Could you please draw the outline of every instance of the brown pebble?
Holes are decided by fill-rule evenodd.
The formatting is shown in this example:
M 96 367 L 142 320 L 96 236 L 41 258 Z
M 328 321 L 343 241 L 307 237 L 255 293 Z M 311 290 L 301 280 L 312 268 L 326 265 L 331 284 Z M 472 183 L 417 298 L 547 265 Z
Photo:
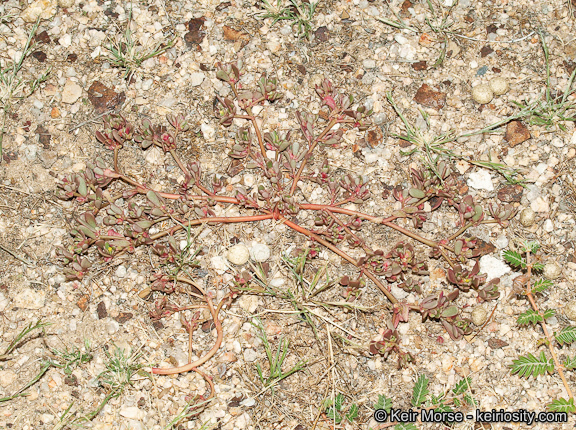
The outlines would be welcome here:
M 380 128 L 378 127 L 377 127 L 375 128 L 367 131 L 365 139 L 372 148 L 374 148 L 380 144 L 383 140 L 383 134 Z
M 51 110 L 51 118 L 55 119 L 60 117 L 60 112 L 58 108 L 57 107 L 53 107 Z
M 79 56 L 75 53 L 69 53 L 66 59 L 67 62 L 72 63 L 76 62 L 78 57 Z
M 315 36 L 315 40 L 319 42 L 325 42 L 329 40 L 330 38 L 330 33 L 326 26 L 321 26 L 316 30 L 314 34 Z
M 214 329 L 215 327 L 214 321 L 211 319 L 204 322 L 201 327 L 202 331 L 203 331 L 206 333 L 208 333 Z
M 124 92 L 118 93 L 107 87 L 99 81 L 94 81 L 88 89 L 88 98 L 94 107 L 96 113 L 102 113 L 120 106 L 124 103 L 126 97 Z
M 120 312 L 117 316 L 113 318 L 113 319 L 122 324 L 128 321 L 133 318 L 133 314 L 129 312 Z
M 415 101 L 423 106 L 439 110 L 443 108 L 446 102 L 446 93 L 440 92 L 435 90 L 428 85 L 424 83 L 418 90 L 414 98 Z
M 488 45 L 485 45 L 485 46 L 481 48 L 480 53 L 481 57 L 483 58 L 489 55 L 495 51 Z
M 516 146 L 521 143 L 522 143 L 531 138 L 531 135 L 528 129 L 521 121 L 516 120 L 511 122 L 507 124 L 506 132 L 504 138 L 511 148 Z
M 488 346 L 492 349 L 499 349 L 509 345 L 506 341 L 500 339 L 494 338 L 492 338 L 488 340 Z
M 476 244 L 475 249 L 479 254 L 479 256 L 482 256 L 493 253 L 496 249 L 496 247 L 492 244 L 481 239 L 475 239 L 477 240 Z
M 204 30 L 205 28 L 204 23 L 206 19 L 203 17 L 191 19 L 188 23 L 189 32 L 185 34 L 184 39 L 188 47 L 191 48 L 197 45 L 201 44 L 206 34 Z
M 47 55 L 42 51 L 34 51 L 32 54 L 33 57 L 37 60 L 42 63 L 46 61 Z
M 84 295 L 77 301 L 77 305 L 83 312 L 86 310 L 88 305 L 89 297 L 88 295 Z
M 248 43 L 250 39 L 250 35 L 248 33 L 240 31 L 226 25 L 224 25 L 223 30 L 224 35 L 224 39 L 230 41 L 240 42 L 240 47 L 244 47 Z
M 99 319 L 101 319 L 106 318 L 108 314 L 105 303 L 102 300 L 97 306 L 97 314 Z
M 515 202 L 520 202 L 523 194 L 524 188 L 520 185 L 508 185 L 503 187 L 498 191 L 497 196 L 500 201 L 508 203 Z
M 414 63 L 413 62 L 411 66 L 414 70 L 419 71 L 426 70 L 427 68 L 427 62 L 424 60 L 422 60 Z
M 39 125 L 36 129 L 35 133 L 37 134 L 39 141 L 39 142 L 43 147 L 43 149 L 50 149 L 51 135 L 46 127 Z

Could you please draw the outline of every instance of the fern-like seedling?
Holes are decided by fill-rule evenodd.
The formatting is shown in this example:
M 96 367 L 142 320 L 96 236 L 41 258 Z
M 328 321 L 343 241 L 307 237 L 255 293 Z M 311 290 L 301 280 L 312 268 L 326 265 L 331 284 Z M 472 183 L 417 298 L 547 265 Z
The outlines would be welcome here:
M 539 358 L 530 353 L 526 356 L 521 356 L 516 360 L 513 361 L 512 368 L 512 373 L 514 374 L 518 373 L 519 377 L 527 377 L 531 376 L 536 377 L 548 373 L 552 373 L 554 370 L 554 364 L 552 359 L 548 359 L 543 351 L 541 351 Z
M 555 338 L 560 345 L 568 344 L 572 343 L 576 341 L 576 327 L 570 326 L 569 326 L 562 329 L 558 332 L 554 333 Z
M 418 407 L 424 403 L 429 392 L 428 388 L 429 380 L 424 374 L 419 376 L 413 389 L 413 394 L 412 398 L 411 403 L 413 407 Z

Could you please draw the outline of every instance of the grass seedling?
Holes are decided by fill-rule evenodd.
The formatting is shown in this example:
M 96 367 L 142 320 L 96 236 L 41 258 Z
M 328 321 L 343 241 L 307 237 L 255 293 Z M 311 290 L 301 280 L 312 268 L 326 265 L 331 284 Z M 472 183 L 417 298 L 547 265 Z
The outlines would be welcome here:
M 129 82 L 136 71 L 144 61 L 164 53 L 174 45 L 176 38 L 174 38 L 167 43 L 163 43 L 159 42 L 152 46 L 144 47 L 136 40 L 130 27 L 131 17 L 130 17 L 126 26 L 126 30 L 120 35 L 115 37 L 107 47 L 109 54 L 109 59 L 114 66 L 124 70 L 124 78 Z
M 269 366 L 269 375 L 266 377 L 262 368 L 258 362 L 256 365 L 258 375 L 265 388 L 272 388 L 278 383 L 293 374 L 305 368 L 306 362 L 300 361 L 289 370 L 285 372 L 281 369 L 288 353 L 289 341 L 282 337 L 279 342 L 275 354 L 266 334 L 264 327 L 259 319 L 255 319 L 256 322 L 251 323 L 260 331 L 259 336 L 263 343 L 266 353 Z
M 84 347 L 84 351 L 76 347 L 70 351 L 66 348 L 63 350 L 59 350 L 53 349 L 52 352 L 55 358 L 50 360 L 50 364 L 55 367 L 62 369 L 66 375 L 70 375 L 75 368 L 91 361 L 93 357 L 91 353 L 91 346 L 89 341 L 85 339 Z
M 576 77 L 576 67 L 571 74 L 567 84 L 563 92 L 558 93 L 552 88 L 550 72 L 550 54 L 542 31 L 538 32 L 544 55 L 546 74 L 546 87 L 544 91 L 544 95 L 539 97 L 536 101 L 528 104 L 524 104 L 517 102 L 512 102 L 525 112 L 525 118 L 529 124 L 541 126 L 545 127 L 547 130 L 555 126 L 566 133 L 567 129 L 564 123 L 569 122 L 576 122 L 576 102 L 568 99 L 576 92 L 574 85 L 574 81 Z
M 282 20 L 292 21 L 292 27 L 295 28 L 298 38 L 304 37 L 310 40 L 312 28 L 311 24 L 318 2 L 293 0 L 289 0 L 289 4 L 286 5 L 282 0 L 262 0 L 262 4 L 266 12 L 261 15 L 261 18 L 273 18 L 273 25 Z
M 52 324 L 48 323 L 45 323 L 40 320 L 38 322 L 29 324 L 16 336 L 0 356 L 0 362 L 8 360 L 12 358 L 12 354 L 22 343 L 28 334 L 37 329 L 45 329 L 43 328 Z M 12 400 L 19 397 L 27 396 L 28 394 L 24 392 L 42 378 L 43 375 L 48 371 L 51 366 L 51 363 L 44 363 L 36 376 L 24 386 L 15 393 L 9 396 L 0 399 L 0 403 Z
M 0 64 L 0 109 L 2 109 L 2 123 L 0 131 L 0 163 L 2 162 L 3 144 L 3 138 L 6 131 L 6 122 L 8 114 L 12 108 L 14 100 L 21 99 L 28 97 L 38 89 L 39 85 L 47 79 L 50 72 L 50 68 L 45 71 L 41 76 L 35 79 L 28 81 L 23 78 L 21 73 L 25 61 L 29 56 L 33 49 L 33 39 L 39 25 L 39 19 L 33 26 L 29 34 L 24 47 L 20 54 L 17 54 L 15 59 L 11 61 L 7 60 L 2 64 Z
M 459 4 L 457 0 L 446 10 L 438 3 L 435 7 L 431 0 L 426 0 L 426 5 L 429 7 L 425 17 L 425 22 L 426 26 L 422 25 L 411 26 L 405 21 L 395 11 L 390 9 L 396 20 L 379 17 L 375 18 L 388 26 L 401 30 L 404 30 L 425 36 L 429 33 L 433 33 L 436 37 L 436 42 L 440 42 L 440 52 L 432 67 L 435 68 L 441 66 L 445 59 L 451 35 L 459 35 L 450 29 L 457 23 L 451 17 L 452 10 Z
M 474 165 L 492 170 L 500 174 L 511 184 L 522 184 L 524 181 L 518 178 L 519 172 L 515 169 L 504 164 L 491 161 L 474 160 L 456 153 L 445 146 L 449 143 L 454 142 L 459 138 L 470 137 L 475 135 L 493 132 L 501 126 L 515 119 L 521 118 L 528 112 L 524 108 L 520 113 L 476 131 L 458 135 L 454 129 L 440 135 L 435 135 L 416 126 L 411 124 L 397 105 L 391 93 L 387 92 L 387 98 L 392 107 L 403 123 L 405 128 L 405 134 L 390 134 L 394 137 L 405 140 L 415 146 L 410 151 L 402 152 L 402 155 L 408 156 L 419 152 L 423 154 L 422 160 L 424 164 L 433 170 L 435 165 L 439 162 L 440 158 L 445 158 L 450 159 L 454 158 L 462 160 Z M 429 115 L 425 111 L 419 110 L 426 123 L 428 129 L 430 129 Z
M 532 280 L 533 272 L 541 272 L 544 268 L 544 264 L 536 260 L 535 256 L 541 246 L 537 242 L 531 241 L 523 244 L 518 251 L 509 250 L 504 252 L 504 259 L 512 266 L 525 272 L 513 280 L 513 284 L 516 290 L 523 293 L 530 303 L 530 309 L 518 316 L 517 323 L 522 326 L 539 324 L 543 331 L 545 338 L 538 341 L 538 346 L 547 345 L 551 358 L 546 357 L 545 351 L 541 351 L 539 356 L 530 353 L 515 360 L 511 366 L 512 373 L 522 377 L 535 377 L 557 371 L 562 381 L 568 395 L 568 399 L 559 398 L 547 406 L 551 411 L 576 413 L 576 406 L 574 402 L 574 397 L 563 370 L 576 370 L 576 357 L 567 357 L 564 363 L 560 363 L 556 349 L 557 344 L 562 345 L 576 342 L 576 327 L 568 326 L 557 332 L 551 334 L 545 321 L 556 314 L 555 309 L 544 309 L 536 303 L 536 299 L 539 294 L 553 286 L 552 282 L 546 279 Z

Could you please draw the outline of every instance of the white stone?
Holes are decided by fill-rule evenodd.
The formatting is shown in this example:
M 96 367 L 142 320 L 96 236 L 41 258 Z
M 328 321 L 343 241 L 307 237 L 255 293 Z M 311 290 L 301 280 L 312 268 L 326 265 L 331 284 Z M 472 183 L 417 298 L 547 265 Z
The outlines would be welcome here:
M 149 163 L 153 165 L 159 165 L 163 164 L 164 158 L 164 153 L 161 149 L 156 146 L 154 146 L 148 150 L 146 154 L 145 160 Z
M 220 256 L 216 256 L 211 258 L 211 267 L 220 275 L 224 274 L 228 268 L 228 266 L 224 257 Z
M 549 219 L 547 219 L 544 223 L 543 227 L 545 231 L 550 233 L 551 232 L 554 230 L 554 226 L 552 221 Z
M 373 69 L 376 67 L 376 63 L 374 59 L 367 59 L 363 61 L 363 67 L 366 69 Z
M 41 290 L 34 290 L 30 288 L 23 288 L 13 299 L 13 303 L 15 307 L 34 310 L 43 308 L 45 304 L 46 296 L 46 292 Z
M 111 335 L 115 333 L 119 330 L 119 324 L 118 322 L 114 320 L 111 320 L 106 323 L 106 330 L 109 335 Z
M 40 416 L 40 419 L 42 423 L 47 424 L 51 423 L 54 420 L 55 416 L 50 414 L 45 413 Z
M 253 349 L 250 348 L 245 350 L 243 355 L 246 362 L 254 362 L 257 358 L 257 352 Z
M 145 412 L 137 407 L 132 406 L 134 407 L 125 407 L 121 408 L 119 413 L 123 417 L 130 419 L 140 420 L 145 418 L 146 414 Z
M 258 244 L 253 245 L 250 250 L 250 255 L 252 259 L 256 262 L 264 262 L 270 258 L 271 253 L 270 249 L 267 245 L 258 243 Z
M 551 141 L 550 143 L 554 146 L 560 148 L 564 147 L 565 145 L 564 140 L 558 137 L 554 137 Z
M 470 174 L 467 182 L 468 186 L 478 190 L 482 190 L 493 191 L 494 188 L 490 173 L 486 170 L 478 170 Z
M 254 295 L 242 295 L 238 301 L 239 307 L 249 313 L 254 313 L 258 307 L 259 303 L 258 297 Z
M 248 248 L 242 244 L 237 244 L 230 248 L 227 253 L 227 259 L 233 264 L 238 265 L 242 265 L 248 262 L 250 255 Z
M 201 85 L 204 80 L 205 76 L 202 72 L 195 72 L 190 74 L 190 82 L 191 86 L 197 86 Z
M 61 95 L 63 103 L 71 104 L 76 102 L 80 98 L 82 94 L 82 88 L 75 82 L 69 79 L 68 79 L 64 87 Z
M 549 212 L 549 205 L 547 201 L 542 197 L 537 197 L 536 199 L 531 202 L 531 208 L 534 212 L 538 212 L 543 213 Z
M 408 39 L 400 34 L 396 34 L 394 37 L 394 39 L 398 44 L 403 45 L 407 43 L 408 41 Z
M 202 134 L 205 140 L 212 141 L 215 139 L 215 128 L 211 125 L 202 123 L 200 127 L 201 129 Z
M 125 277 L 127 273 L 127 269 L 125 266 L 121 265 L 119 266 L 118 266 L 115 272 L 115 275 L 119 278 L 123 278 Z
M 1 371 L 0 372 L 0 385 L 4 388 L 8 387 L 9 386 L 14 382 L 16 381 L 17 377 L 16 373 L 10 370 L 3 370 Z
M 487 104 L 493 99 L 494 95 L 492 90 L 489 85 L 484 84 L 480 84 L 473 88 L 471 93 L 472 97 L 477 103 L 482 104 Z
M 485 273 L 487 276 L 487 281 L 490 281 L 492 279 L 501 277 L 507 273 L 511 272 L 511 268 L 503 261 L 493 256 L 489 255 L 485 255 L 479 259 L 480 265 L 480 273 Z
M 70 8 L 75 5 L 75 0 L 58 0 L 58 5 L 63 8 Z
M 503 234 L 498 236 L 494 243 L 498 248 L 503 249 L 507 247 L 509 242 L 508 238 L 504 235 Z
M 72 38 L 70 34 L 68 33 L 61 37 L 60 37 L 58 41 L 60 45 L 66 48 L 70 46 L 71 46 L 72 40 Z
M 0 292 L 0 312 L 4 311 L 7 307 L 9 303 L 9 300 L 4 294 Z
M 54 0 L 36 0 L 25 9 L 20 16 L 24 21 L 30 23 L 35 22 L 40 17 L 45 20 L 47 20 L 54 16 L 56 12 L 57 2 Z

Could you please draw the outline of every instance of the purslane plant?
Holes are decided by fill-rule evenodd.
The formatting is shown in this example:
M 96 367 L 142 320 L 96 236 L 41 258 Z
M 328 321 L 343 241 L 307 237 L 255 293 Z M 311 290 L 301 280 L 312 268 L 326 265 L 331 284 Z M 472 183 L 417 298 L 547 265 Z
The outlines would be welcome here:
M 217 351 L 223 339 L 219 311 L 242 291 L 237 285 L 250 281 L 240 277 L 223 300 L 215 306 L 212 296 L 192 279 L 191 272 L 162 269 L 176 265 L 180 251 L 177 238 L 194 227 L 206 224 L 251 223 L 269 220 L 279 221 L 311 242 L 310 258 L 317 256 L 317 246 L 331 251 L 357 269 L 357 279 L 342 278 L 340 284 L 347 288 L 351 301 L 370 280 L 392 304 L 392 317 L 381 339 L 366 346 L 371 352 L 384 355 L 398 352 L 400 364 L 413 359 L 401 351 L 397 325 L 406 322 L 410 311 L 420 313 L 423 319 L 439 320 L 453 340 L 471 332 L 470 321 L 462 317 L 456 301 L 460 292 L 475 290 L 480 301 L 498 298 L 497 280 L 486 284 L 486 278 L 471 261 L 481 255 L 475 238 L 462 236 L 470 227 L 494 223 L 506 226 L 516 212 L 511 205 L 490 204 L 487 211 L 472 195 L 462 193 L 462 183 L 448 163 L 439 156 L 429 160 L 430 164 L 411 171 L 411 185 L 394 187 L 391 194 L 397 204 L 390 214 L 370 214 L 358 210 L 374 193 L 368 177 L 348 173 L 342 176 L 327 160 L 314 167 L 320 146 L 342 148 L 344 129 L 366 130 L 371 127 L 371 111 L 355 103 L 353 96 L 339 93 L 327 78 L 315 88 L 324 109 L 322 116 L 303 111 L 294 112 L 299 128 L 286 131 L 267 129 L 259 123 L 252 107 L 273 103 L 281 97 L 278 81 L 263 74 L 253 89 L 247 89 L 241 84 L 242 65 L 239 61 L 228 65 L 217 64 L 217 77 L 230 85 L 232 97 L 217 97 L 214 112 L 222 126 L 230 127 L 243 120 L 247 125 L 235 129 L 236 141 L 228 154 L 238 165 L 240 170 L 251 170 L 262 176 L 261 185 L 249 190 L 238 185 L 231 193 L 225 175 L 205 174 L 197 161 L 184 162 L 177 151 L 182 136 L 190 127 L 183 115 L 168 115 L 169 129 L 146 120 L 138 127 L 122 116 L 110 116 L 105 119 L 103 130 L 96 133 L 96 138 L 114 153 L 112 166 L 99 158 L 84 171 L 64 178 L 59 185 L 61 199 L 73 199 L 85 210 L 77 219 L 70 245 L 57 251 L 66 266 L 65 272 L 68 280 L 82 280 L 98 256 L 106 261 L 131 253 L 139 246 L 149 246 L 161 261 L 151 283 L 151 289 L 166 295 L 186 283 L 194 295 L 204 301 L 214 321 L 217 337 L 214 347 L 203 357 L 184 366 L 170 369 L 153 369 L 154 373 L 167 374 L 193 370 L 211 358 Z M 131 140 L 146 148 L 155 145 L 171 155 L 185 177 L 177 190 L 157 191 L 120 171 L 118 159 L 124 143 Z M 449 291 L 436 291 L 416 302 L 399 301 L 391 292 L 391 284 L 420 295 L 429 264 L 421 246 L 429 247 L 431 258 L 444 260 L 448 268 L 447 279 L 454 288 Z M 453 230 L 435 239 L 426 238 L 421 231 L 423 225 L 440 207 L 453 209 L 457 215 Z M 376 248 L 365 239 L 368 224 L 393 230 L 406 238 L 387 250 Z M 301 181 L 315 184 L 325 190 L 328 197 L 323 201 L 309 202 L 300 190 Z M 169 304 L 160 298 L 151 313 L 156 319 L 188 308 Z M 240 216 L 217 216 L 216 206 L 238 206 Z M 313 213 L 312 221 L 301 221 L 300 213 Z M 361 257 L 352 257 L 348 251 L 356 247 Z

